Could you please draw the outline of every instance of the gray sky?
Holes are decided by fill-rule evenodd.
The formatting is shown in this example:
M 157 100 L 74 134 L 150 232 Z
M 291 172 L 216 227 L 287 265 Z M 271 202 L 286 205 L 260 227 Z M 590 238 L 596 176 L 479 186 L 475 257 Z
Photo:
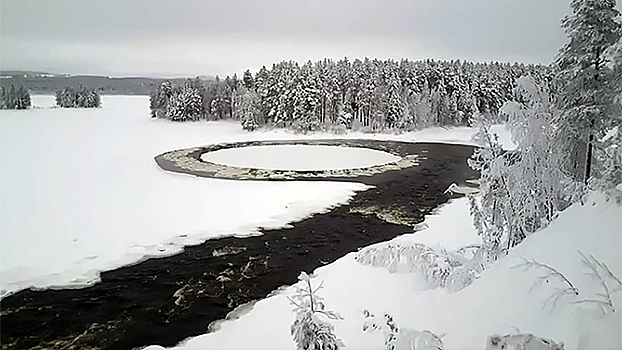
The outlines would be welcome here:
M 221 0 L 1 0 L 1 15 L 0 68 L 4 70 L 35 70 L 74 74 L 135 75 L 228 75 L 234 72 L 240 74 L 247 68 L 254 70 L 281 60 L 307 61 L 324 58 L 357 58 L 462 59 L 477 61 L 519 61 L 529 63 L 549 63 L 566 39 L 559 25 L 562 17 L 569 12 L 569 0 L 397 0 L 393 1 L 321 0 L 263 0 L 259 1 Z

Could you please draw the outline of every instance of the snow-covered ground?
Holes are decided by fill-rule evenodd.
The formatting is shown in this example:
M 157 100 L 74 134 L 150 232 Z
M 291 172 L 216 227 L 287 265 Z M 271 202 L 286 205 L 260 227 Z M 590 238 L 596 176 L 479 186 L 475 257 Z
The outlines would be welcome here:
M 102 96 L 103 109 L 68 109 L 48 108 L 54 104 L 54 96 L 33 96 L 33 108 L 25 111 L 0 111 L 0 286 L 2 295 L 28 287 L 81 286 L 97 281 L 98 272 L 138 261 L 150 256 L 173 254 L 185 245 L 222 235 L 243 235 L 255 233 L 258 227 L 279 227 L 347 201 L 358 191 L 365 190 L 366 186 L 357 183 L 232 181 L 198 178 L 161 171 L 152 159 L 155 155 L 171 150 L 213 143 L 273 139 L 298 139 L 339 137 L 470 143 L 473 128 L 435 129 L 397 135 L 352 133 L 343 137 L 326 134 L 298 135 L 282 130 L 248 133 L 243 131 L 237 122 L 174 123 L 149 118 L 148 98 L 143 96 Z
M 257 146 L 225 149 L 203 154 L 201 159 L 214 163 L 240 167 L 246 167 L 277 170 L 295 170 L 300 171 L 317 170 L 362 168 L 385 164 L 397 161 L 401 158 L 385 152 L 371 149 L 334 146 L 288 145 L 272 145 L 268 146 Z
M 617 277 L 622 275 L 621 235 L 622 221 L 622 208 L 612 202 L 605 202 L 600 195 L 593 195 L 584 206 L 577 204 L 564 211 L 558 219 L 545 229 L 533 235 L 482 274 L 472 285 L 456 293 L 450 293 L 442 289 L 427 290 L 424 279 L 415 273 L 389 273 L 387 269 L 361 265 L 354 260 L 356 253 L 351 253 L 331 264 L 317 269 L 312 282 L 316 286 L 324 280 L 324 288 L 317 293 L 324 297 L 327 307 L 340 313 L 345 320 L 335 321 L 337 335 L 344 341 L 347 349 L 384 349 L 382 333 L 362 333 L 364 318 L 362 311 L 367 309 L 377 314 L 387 312 L 392 315 L 399 326 L 419 330 L 428 329 L 439 335 L 445 333 L 443 340 L 446 349 L 484 349 L 487 336 L 497 333 L 502 334 L 521 332 L 565 342 L 565 349 L 622 349 L 622 289 L 612 293 L 612 300 L 618 311 L 605 315 L 593 304 L 572 302 L 596 297 L 596 293 L 602 293 L 599 282 L 586 274 L 590 271 L 583 266 L 578 250 L 587 256 L 592 255 L 606 264 Z M 175 349 L 182 350 L 235 349 L 294 349 L 295 345 L 289 332 L 294 316 L 287 297 L 294 293 L 294 287 L 289 287 L 275 295 L 256 303 L 249 312 L 237 318 L 220 323 L 217 331 L 187 340 Z M 398 237 L 391 241 L 375 245 L 423 243 L 432 246 L 438 245 L 450 249 L 480 241 L 471 224 L 467 199 L 457 199 L 440 209 L 438 214 L 425 218 L 429 228 L 419 232 Z M 562 297 L 554 308 L 547 300 L 563 283 L 554 278 L 549 279 L 542 287 L 531 290 L 538 277 L 547 272 L 541 270 L 525 271 L 513 267 L 523 262 L 522 258 L 533 259 L 551 266 L 563 273 L 579 290 L 579 297 Z M 149 350 L 162 349 L 153 345 Z

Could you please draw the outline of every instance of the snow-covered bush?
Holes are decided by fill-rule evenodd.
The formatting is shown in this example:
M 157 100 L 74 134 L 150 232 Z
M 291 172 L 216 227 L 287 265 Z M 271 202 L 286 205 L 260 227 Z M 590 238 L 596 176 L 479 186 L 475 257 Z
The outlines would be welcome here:
M 438 336 L 429 330 L 420 331 L 411 329 L 398 327 L 390 314 L 384 313 L 382 318 L 376 316 L 367 310 L 363 311 L 365 319 L 363 326 L 363 332 L 371 332 L 380 331 L 383 333 L 385 344 L 387 350 L 444 350 L 442 336 Z
M 465 288 L 473 282 L 484 269 L 483 253 L 480 248 L 472 247 L 461 249 L 455 252 L 449 252 L 443 249 L 434 249 L 422 244 L 406 245 L 389 245 L 379 248 L 368 248 L 359 252 L 355 258 L 360 264 L 387 268 L 391 273 L 400 272 L 418 272 L 424 276 L 429 288 L 445 288 L 450 291 L 454 292 Z
M 309 275 L 302 271 L 298 279 L 306 284 L 303 288 L 296 287 L 296 293 L 289 299 L 291 304 L 294 306 L 295 320 L 290 329 L 298 350 L 336 350 L 344 346 L 343 342 L 334 334 L 334 326 L 325 319 L 337 320 L 342 318 L 338 314 L 325 308 L 323 298 L 317 295 L 317 291 L 322 288 L 322 284 L 313 290 Z
M 392 245 L 390 244 L 380 248 L 367 248 L 359 251 L 355 258 L 358 262 L 364 265 L 371 265 L 375 267 L 385 267 L 392 273 L 399 272 L 412 272 L 416 270 L 416 263 L 420 255 L 425 252 L 432 252 L 432 249 L 422 244 L 416 244 L 407 246 L 399 245 Z
M 557 343 L 550 339 L 541 338 L 528 333 L 519 333 L 517 334 L 510 334 L 502 336 L 498 334 L 493 334 L 486 339 L 486 350 L 564 350 L 564 342 Z

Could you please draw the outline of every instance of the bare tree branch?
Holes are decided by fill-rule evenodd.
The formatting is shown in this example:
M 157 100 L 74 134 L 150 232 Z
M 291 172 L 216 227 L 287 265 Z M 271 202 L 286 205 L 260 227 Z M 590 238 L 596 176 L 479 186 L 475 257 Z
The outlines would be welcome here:
M 520 264 L 516 265 L 510 268 L 517 268 L 522 267 L 525 269 L 522 271 L 526 271 L 532 268 L 540 268 L 546 270 L 547 272 L 545 275 L 539 276 L 537 280 L 534 284 L 531 289 L 535 287 L 540 287 L 543 283 L 548 281 L 550 278 L 555 277 L 562 281 L 568 286 L 567 290 L 575 295 L 579 295 L 578 289 L 572 284 L 568 278 L 560 272 L 554 268 L 546 264 L 537 262 L 535 259 L 529 260 L 521 258 L 524 262 Z M 569 293 L 563 293 L 566 294 L 571 294 Z
M 577 252 L 582 256 L 582 264 L 591 271 L 586 273 L 586 274 L 598 280 L 599 283 L 604 291 L 604 293 L 595 293 L 596 298 L 590 298 L 577 301 L 573 303 L 592 303 L 598 305 L 605 315 L 608 309 L 612 313 L 616 310 L 611 297 L 611 291 L 607 285 L 605 278 L 608 277 L 616 282 L 618 285 L 614 291 L 621 287 L 622 283 L 618 277 L 613 274 L 606 264 L 599 261 L 592 255 L 588 258 L 580 251 Z M 604 273 L 604 277 L 600 270 L 599 269 Z

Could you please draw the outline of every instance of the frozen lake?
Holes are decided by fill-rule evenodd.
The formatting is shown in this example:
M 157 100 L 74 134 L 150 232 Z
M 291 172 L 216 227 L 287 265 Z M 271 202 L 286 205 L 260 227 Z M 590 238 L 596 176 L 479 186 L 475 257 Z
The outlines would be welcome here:
M 0 110 L 0 280 L 2 295 L 31 286 L 39 287 L 88 284 L 97 280 L 98 272 L 138 261 L 150 256 L 169 255 L 180 251 L 184 245 L 197 243 L 215 236 L 252 234 L 259 227 L 279 227 L 348 200 L 354 193 L 368 187 L 357 183 L 231 181 L 199 178 L 162 172 L 152 157 L 168 150 L 205 144 L 260 139 L 291 139 L 296 136 L 284 132 L 245 133 L 237 122 L 213 122 L 179 123 L 151 119 L 149 115 L 149 99 L 145 96 L 102 96 L 103 107 L 94 109 L 70 109 L 48 108 L 54 104 L 54 96 L 33 96 L 33 108 L 29 110 Z
M 225 149 L 203 154 L 201 159 L 214 163 L 239 167 L 256 168 L 276 170 L 291 170 L 304 171 L 336 169 L 364 168 L 398 161 L 401 158 L 388 153 L 376 150 L 361 148 L 330 146 L 300 145 L 271 145 L 269 146 L 257 146 Z

